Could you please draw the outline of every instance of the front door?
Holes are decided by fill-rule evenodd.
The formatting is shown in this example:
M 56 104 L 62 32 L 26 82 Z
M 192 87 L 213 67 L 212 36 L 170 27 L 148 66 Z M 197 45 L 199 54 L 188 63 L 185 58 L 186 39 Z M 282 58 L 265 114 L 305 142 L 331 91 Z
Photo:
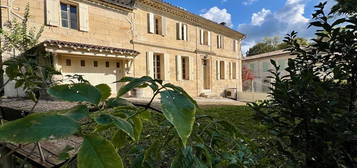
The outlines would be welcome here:
M 209 90 L 211 89 L 210 84 L 210 67 L 209 60 L 207 59 L 202 59 L 203 75 L 203 86 L 204 90 Z

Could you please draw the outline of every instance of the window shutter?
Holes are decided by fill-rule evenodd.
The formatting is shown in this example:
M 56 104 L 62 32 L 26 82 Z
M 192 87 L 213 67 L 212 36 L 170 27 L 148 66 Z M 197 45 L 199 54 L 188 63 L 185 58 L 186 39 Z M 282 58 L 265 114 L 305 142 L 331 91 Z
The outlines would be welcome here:
M 208 37 L 207 42 L 208 40 L 208 46 L 211 46 L 211 32 L 208 32 Z
M 194 72 L 193 65 L 194 65 L 193 61 L 193 57 L 190 56 L 189 59 L 189 80 L 194 80 Z
M 60 1 L 58 0 L 46 0 L 46 24 L 52 26 L 59 26 L 60 24 Z
M 182 23 L 180 22 L 178 23 L 177 24 L 177 38 L 178 40 L 182 40 Z
M 233 79 L 233 69 L 232 62 L 229 62 L 229 72 L 230 70 L 229 75 L 229 79 Z
M 190 26 L 186 25 L 186 41 L 189 41 L 189 27 Z
M 237 40 L 234 40 L 233 43 L 233 51 L 235 51 L 236 53 L 237 49 Z
M 163 16 L 161 18 L 162 35 L 165 36 L 167 35 L 167 18 Z
M 224 36 L 219 36 L 221 37 L 220 41 L 221 45 L 221 48 L 225 49 L 224 48 Z
M 164 69 L 164 80 L 166 81 L 170 81 L 170 63 L 169 56 L 168 54 L 164 54 L 164 67 L 163 65 Z
M 176 68 L 177 80 L 180 81 L 182 80 L 182 60 L 180 55 L 177 55 L 176 58 Z
M 204 32 L 201 28 L 200 33 L 200 44 L 203 45 L 204 41 Z
M 225 80 L 229 78 L 227 78 L 228 76 L 227 77 L 228 73 L 227 74 L 229 67 L 228 69 L 228 65 L 226 61 L 225 60 L 223 66 L 224 64 L 224 72 L 225 70 L 224 74 L 224 78 Z
M 151 34 L 155 33 L 155 26 L 154 23 L 155 25 L 154 20 L 154 14 L 152 13 L 148 13 L 148 25 L 149 33 L 153 33 Z
M 89 19 L 88 6 L 87 4 L 79 3 L 79 18 L 80 30 L 83 31 L 88 32 L 89 30 Z
M 153 63 L 154 62 L 153 57 L 154 53 L 152 52 L 147 52 L 147 76 L 149 76 L 153 78 L 154 76 L 154 75 L 153 68 L 154 70 Z
M 183 26 L 183 40 L 187 41 L 187 26 L 185 23 Z
M 217 80 L 220 80 L 220 62 L 218 59 L 216 62 L 216 71 L 217 75 L 216 73 L 217 77 Z

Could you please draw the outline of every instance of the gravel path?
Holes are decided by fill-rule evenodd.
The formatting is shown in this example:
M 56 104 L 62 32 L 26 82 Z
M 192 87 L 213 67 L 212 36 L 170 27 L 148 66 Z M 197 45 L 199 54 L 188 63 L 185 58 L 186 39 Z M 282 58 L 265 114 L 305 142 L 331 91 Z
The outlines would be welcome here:
M 45 112 L 51 110 L 61 110 L 68 109 L 73 107 L 78 103 L 74 103 L 62 101 L 61 101 L 41 100 L 40 100 L 34 110 L 36 112 Z M 1 99 L 0 104 L 0 106 L 15 109 L 17 110 L 30 111 L 34 104 L 34 102 L 30 100 L 26 99 L 22 99 L 18 98 L 19 99 Z
M 40 100 L 36 107 L 34 111 L 37 112 L 45 112 L 51 110 L 59 110 L 68 109 L 73 107 L 78 104 L 76 103 L 62 101 Z M 13 99 L 1 99 L 0 104 L 0 106 L 14 109 L 24 111 L 30 111 L 32 107 L 34 104 L 31 100 L 25 99 L 15 98 Z M 211 106 L 216 105 L 214 106 L 235 105 L 244 105 L 247 103 L 236 101 L 231 99 L 219 98 L 196 98 L 197 103 L 201 106 Z M 128 98 L 126 99 L 134 103 L 141 104 L 146 104 L 151 100 L 147 98 Z M 155 99 L 153 102 L 152 106 L 156 108 L 160 108 L 160 104 L 159 99 Z

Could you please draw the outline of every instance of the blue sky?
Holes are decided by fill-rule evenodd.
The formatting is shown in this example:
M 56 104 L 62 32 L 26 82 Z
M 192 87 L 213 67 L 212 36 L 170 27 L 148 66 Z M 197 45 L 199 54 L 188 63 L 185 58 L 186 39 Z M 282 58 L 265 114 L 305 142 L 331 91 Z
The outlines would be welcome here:
M 307 26 L 311 18 L 311 15 L 314 9 L 313 7 L 323 0 L 165 0 L 172 4 L 183 8 L 191 12 L 217 22 L 226 22 L 231 28 L 239 31 L 247 35 L 247 38 L 243 41 L 242 48 L 243 52 L 245 52 L 256 43 L 260 41 L 265 37 L 279 36 L 282 37 L 293 30 L 297 31 L 301 37 L 309 38 L 313 36 L 313 29 L 307 29 Z M 334 0 L 325 0 L 328 1 L 328 6 L 334 5 Z

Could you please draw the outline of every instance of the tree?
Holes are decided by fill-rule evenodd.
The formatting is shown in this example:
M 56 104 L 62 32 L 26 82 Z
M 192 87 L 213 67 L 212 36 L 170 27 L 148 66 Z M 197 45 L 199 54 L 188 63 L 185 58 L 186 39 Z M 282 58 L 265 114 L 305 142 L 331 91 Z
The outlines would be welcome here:
M 248 56 L 250 56 L 265 53 L 288 48 L 289 46 L 286 42 L 282 42 L 278 36 L 274 36 L 276 37 L 265 37 L 262 42 L 258 43 L 248 50 L 247 55 Z M 298 43 L 302 46 L 306 46 L 309 44 L 308 40 L 307 40 L 303 38 L 297 38 Z
M 6 54 L 11 55 L 9 59 L 4 61 L 3 65 L 5 65 L 5 73 L 9 79 L 1 85 L 0 92 L 4 89 L 5 85 L 11 81 L 15 81 L 15 88 L 22 88 L 26 92 L 27 96 L 31 98 L 35 103 L 34 108 L 38 101 L 40 94 L 40 89 L 47 88 L 53 83 L 52 76 L 60 72 L 55 71 L 51 64 L 51 55 L 40 48 L 36 47 L 39 39 L 43 31 L 43 26 L 38 30 L 33 27 L 29 27 L 28 23 L 29 17 L 29 6 L 26 6 L 25 12 L 23 18 L 20 22 L 16 20 L 11 21 L 5 24 L 5 29 L 0 29 L 1 43 L 2 44 L 0 50 L 1 55 Z M 42 65 L 38 59 L 42 58 L 44 63 Z M 13 55 L 11 54 L 16 52 L 19 55 Z
M 339 167 L 357 167 L 357 101 L 357 14 L 355 13 L 340 19 L 334 21 L 330 21 L 336 13 L 325 14 L 324 9 L 327 2 L 315 6 L 316 10 L 313 15 L 313 21 L 309 25 L 318 28 L 315 34 L 314 43 L 304 47 L 299 44 L 296 31 L 289 34 L 284 41 L 289 44 L 288 50 L 294 55 L 296 55 L 296 59 L 289 59 L 287 69 L 288 75 L 282 77 L 280 74 L 280 67 L 276 65 L 275 61 L 271 61 L 275 69 L 272 73 L 273 81 L 270 95 L 272 99 L 249 105 L 257 112 L 257 116 L 271 129 L 272 135 L 276 139 L 275 143 L 281 153 L 287 156 L 298 167 L 318 168 Z

